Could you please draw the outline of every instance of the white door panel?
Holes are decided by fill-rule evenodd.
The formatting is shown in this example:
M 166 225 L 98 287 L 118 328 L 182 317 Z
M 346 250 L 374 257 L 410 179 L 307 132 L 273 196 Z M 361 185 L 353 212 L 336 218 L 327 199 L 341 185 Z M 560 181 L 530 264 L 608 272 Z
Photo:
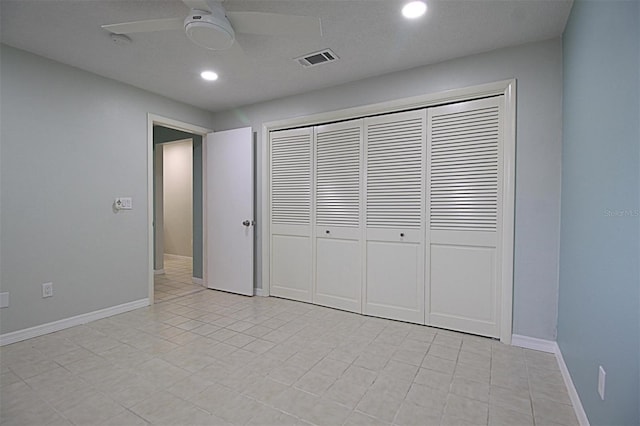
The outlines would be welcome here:
M 422 324 L 424 320 L 424 278 L 421 267 L 423 263 L 424 256 L 421 244 L 381 241 L 367 241 L 367 279 L 364 314 Z
M 314 293 L 313 302 L 317 304 L 360 313 L 361 309 L 360 301 L 362 281 L 361 276 L 361 248 L 358 240 L 346 240 L 335 238 L 320 238 L 316 239 L 316 289 Z
M 253 207 L 254 192 L 253 183 L 253 141 L 251 127 L 207 134 L 206 158 L 207 188 L 207 263 L 206 280 L 209 288 L 247 295 L 253 295 L 254 288 L 253 277 L 254 212 Z
M 311 293 L 309 284 L 311 279 L 311 239 L 307 236 L 283 235 L 272 235 L 272 242 L 271 250 L 272 260 L 272 270 L 271 293 L 275 296 L 284 297 L 307 302 L 311 302 Z
M 468 331 L 468 323 L 474 323 L 474 333 L 498 337 L 496 311 L 496 249 L 491 247 L 477 247 L 431 244 L 430 292 L 430 317 L 433 324 L 446 324 L 448 328 L 464 331 Z

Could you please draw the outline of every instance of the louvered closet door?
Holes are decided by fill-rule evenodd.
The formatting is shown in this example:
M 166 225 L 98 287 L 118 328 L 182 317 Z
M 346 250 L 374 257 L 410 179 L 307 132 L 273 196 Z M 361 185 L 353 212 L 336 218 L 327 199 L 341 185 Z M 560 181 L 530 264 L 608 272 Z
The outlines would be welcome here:
M 503 151 L 503 96 L 429 109 L 428 120 L 428 153 L 430 161 L 428 170 L 430 218 L 428 321 L 430 325 L 499 338 L 501 287 L 500 277 L 501 263 L 500 232 L 502 219 Z
M 365 136 L 366 152 L 365 161 L 366 183 L 366 282 L 364 292 L 364 314 L 424 324 L 424 203 L 426 111 L 420 110 L 365 119 Z
M 271 167 L 270 182 L 270 211 L 271 221 L 270 225 L 271 243 L 270 295 L 308 302 L 312 301 L 312 246 L 311 201 L 312 179 L 312 128 L 270 132 L 270 163 Z
M 315 127 L 315 152 L 316 165 L 315 180 L 315 283 L 313 297 L 313 303 L 361 313 L 362 263 L 361 196 L 362 128 L 362 120 L 345 122 Z

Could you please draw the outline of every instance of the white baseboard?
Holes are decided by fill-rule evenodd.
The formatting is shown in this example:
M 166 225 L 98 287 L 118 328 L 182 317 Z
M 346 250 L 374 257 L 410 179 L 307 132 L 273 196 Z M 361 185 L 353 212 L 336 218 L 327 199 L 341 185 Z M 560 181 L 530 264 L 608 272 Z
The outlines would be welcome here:
M 263 291 L 263 289 L 262 288 L 254 288 L 254 295 L 264 297 L 268 295 Z
M 555 354 L 566 386 L 578 421 L 581 426 L 589 426 L 590 424 L 576 389 L 571 378 L 569 371 L 565 363 L 560 349 L 556 342 L 554 343 L 557 349 Z
M 149 299 L 147 298 L 99 310 L 52 322 L 0 335 L 0 346 L 3 346 L 47 334 L 108 317 L 144 307 L 149 306 Z
M 157 269 L 159 270 L 154 270 L 154 275 L 158 275 L 165 274 L 165 269 Z
M 568 369 L 565 363 L 560 349 L 557 342 L 525 336 L 517 335 L 512 335 L 512 345 L 529 349 L 537 350 L 554 354 L 557 361 L 575 413 L 579 423 L 582 426 L 589 426 L 590 424 L 585 411 L 571 377 Z
M 201 278 L 196 277 L 192 277 L 192 282 L 195 284 L 200 285 L 204 287 L 205 285 L 204 280 Z
M 512 337 L 512 345 L 514 346 L 541 351 L 549 353 L 556 353 L 557 345 L 555 341 L 546 340 L 542 339 L 519 335 L 514 334 Z

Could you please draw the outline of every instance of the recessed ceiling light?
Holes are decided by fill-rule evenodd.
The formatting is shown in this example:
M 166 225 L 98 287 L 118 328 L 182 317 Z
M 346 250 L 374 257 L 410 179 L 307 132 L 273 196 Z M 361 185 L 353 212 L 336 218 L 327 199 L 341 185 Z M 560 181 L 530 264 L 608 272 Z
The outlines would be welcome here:
M 212 71 L 204 71 L 200 74 L 203 79 L 209 81 L 214 81 L 218 79 L 218 74 Z
M 402 12 L 403 16 L 409 19 L 414 19 L 422 16 L 426 13 L 427 7 L 426 3 L 422 1 L 413 1 L 408 3 L 403 7 Z

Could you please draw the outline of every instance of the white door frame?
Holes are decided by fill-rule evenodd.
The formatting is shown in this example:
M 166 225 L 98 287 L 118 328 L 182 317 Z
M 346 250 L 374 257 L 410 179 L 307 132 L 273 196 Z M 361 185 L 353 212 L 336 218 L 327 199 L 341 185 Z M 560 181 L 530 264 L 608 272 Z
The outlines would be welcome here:
M 504 129 L 504 156 L 503 199 L 504 211 L 514 213 L 503 218 L 501 246 L 503 251 L 501 276 L 502 286 L 500 341 L 506 344 L 511 344 L 512 333 L 513 291 L 515 195 L 515 155 L 516 133 L 516 79 L 502 81 L 390 101 L 306 116 L 263 123 L 260 142 L 258 146 L 261 160 L 261 192 L 262 198 L 260 219 L 262 244 L 261 251 L 262 296 L 270 295 L 270 229 L 269 160 L 270 156 L 269 135 L 271 131 L 304 126 L 310 126 L 380 114 L 397 112 L 499 95 L 504 95 L 505 106 Z
M 148 235 L 148 265 L 147 269 L 148 283 L 148 297 L 150 306 L 154 304 L 154 231 L 153 221 L 154 201 L 153 178 L 154 167 L 153 148 L 153 125 L 159 125 L 169 128 L 203 136 L 203 142 L 206 137 L 206 134 L 212 132 L 210 129 L 184 122 L 151 113 L 147 113 L 147 183 Z M 206 228 L 206 205 L 203 199 L 203 264 L 206 259 L 206 243 L 204 231 Z M 203 161 L 203 198 L 206 193 L 205 181 L 206 173 L 206 165 Z M 203 278 L 206 282 L 205 272 L 203 267 Z M 205 148 L 203 143 L 203 157 L 205 153 Z

